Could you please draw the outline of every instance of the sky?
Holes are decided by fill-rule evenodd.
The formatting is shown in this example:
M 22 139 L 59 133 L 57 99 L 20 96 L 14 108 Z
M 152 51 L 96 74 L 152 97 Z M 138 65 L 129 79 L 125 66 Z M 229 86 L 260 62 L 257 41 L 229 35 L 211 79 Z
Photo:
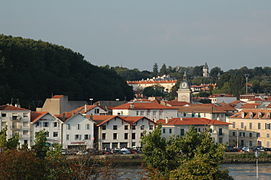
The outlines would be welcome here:
M 160 68 L 164 63 L 168 66 L 192 66 L 203 65 L 206 61 L 210 68 L 217 66 L 225 70 L 246 66 L 250 68 L 258 66 L 271 66 L 271 0 L 159 0 L 54 0 L 0 0 L 0 34 L 17 36 L 45 41 L 64 46 L 82 54 L 88 61 L 95 65 L 102 66 L 106 65 L 133 68 L 137 68 L 141 70 L 151 70 L 155 62 Z

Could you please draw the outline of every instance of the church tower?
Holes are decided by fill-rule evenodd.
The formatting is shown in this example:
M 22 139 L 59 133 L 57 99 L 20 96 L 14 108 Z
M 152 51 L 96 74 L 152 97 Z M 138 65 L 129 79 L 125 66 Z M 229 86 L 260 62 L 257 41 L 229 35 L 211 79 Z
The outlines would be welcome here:
M 207 61 L 203 67 L 203 77 L 209 77 L 209 68 L 207 64 Z
M 186 72 L 184 72 L 183 81 L 180 82 L 180 86 L 177 92 L 178 94 L 178 101 L 186 102 L 191 103 L 191 92 L 190 85 L 187 79 Z

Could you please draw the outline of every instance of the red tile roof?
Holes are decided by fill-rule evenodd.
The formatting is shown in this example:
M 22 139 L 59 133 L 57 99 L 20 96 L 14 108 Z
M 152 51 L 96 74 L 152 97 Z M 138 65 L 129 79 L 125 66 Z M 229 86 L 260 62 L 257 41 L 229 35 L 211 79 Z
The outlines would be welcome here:
M 156 122 L 157 124 L 161 123 L 163 125 L 229 125 L 230 123 L 225 122 L 216 120 L 212 120 L 204 118 L 172 118 L 174 119 L 169 119 L 167 124 L 166 121 L 167 120 L 159 120 Z
M 42 117 L 47 114 L 49 113 L 47 112 L 38 112 L 32 111 L 31 114 L 31 122 L 34 123 L 40 119 Z
M 23 108 L 21 108 L 9 105 L 1 105 L 0 108 L 0 110 L 11 111 L 30 111 L 30 110 Z
M 245 103 L 247 104 L 243 104 L 241 107 L 241 109 L 247 109 L 256 108 L 260 105 L 262 104 L 258 103 Z
M 79 107 L 71 111 L 69 112 L 71 113 L 75 113 L 73 114 L 79 113 L 84 114 L 85 112 L 85 106 L 80 106 L 82 107 Z M 96 107 L 100 107 L 102 109 L 104 109 L 99 106 L 97 105 L 86 105 L 86 112 L 87 112 L 95 108 Z
M 240 103 L 245 103 L 245 102 L 238 100 L 236 100 L 230 103 L 229 104 L 233 106 L 234 106 Z
M 218 106 L 220 107 L 225 111 L 236 111 L 236 109 L 229 104 L 225 103 L 219 103 Z
M 129 102 L 131 103 L 128 103 L 112 108 L 113 110 L 116 109 L 132 109 L 136 110 L 151 109 L 162 109 L 173 110 L 177 110 L 177 108 L 166 106 L 160 104 L 155 102 L 146 102 L 142 103 L 138 102 L 133 102 L 135 103 Z
M 120 118 L 127 122 L 130 122 L 128 123 L 133 124 L 137 122 L 142 119 L 145 119 L 149 121 L 154 123 L 155 125 L 155 122 L 143 116 L 120 116 Z
M 91 120 L 94 120 L 97 124 L 97 126 L 99 126 L 119 116 L 111 115 L 94 115 L 92 116 L 86 116 L 93 119 Z
M 269 109 L 243 109 L 243 110 L 231 116 L 231 118 L 235 118 L 250 119 L 271 119 L 271 110 Z
M 171 106 L 183 106 L 191 103 L 185 102 L 174 100 L 170 101 L 165 101 L 163 102 Z
M 55 95 L 51 98 L 57 98 L 55 99 L 63 98 L 65 96 L 63 95 Z
M 61 114 L 53 115 L 62 121 L 65 122 L 66 121 L 75 115 L 76 115 L 76 114 L 69 112 L 65 112 Z
M 198 113 L 196 112 L 203 113 L 226 113 L 226 111 L 222 108 L 213 104 L 191 104 L 187 106 L 184 106 L 180 107 L 178 111 L 180 112 L 184 112 L 189 113 L 187 112 Z

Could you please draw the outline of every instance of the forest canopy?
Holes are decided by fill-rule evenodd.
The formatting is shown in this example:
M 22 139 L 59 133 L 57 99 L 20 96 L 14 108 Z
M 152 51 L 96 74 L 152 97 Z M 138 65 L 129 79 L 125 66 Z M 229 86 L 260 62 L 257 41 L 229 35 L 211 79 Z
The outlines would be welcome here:
M 46 98 L 51 97 L 52 94 L 63 94 L 69 96 L 69 99 L 74 100 L 88 100 L 91 96 L 95 100 L 102 100 L 126 99 L 128 100 L 133 98 L 133 93 L 132 88 L 128 86 L 126 82 L 113 70 L 107 68 L 99 67 L 93 65 L 84 59 L 84 57 L 80 54 L 64 47 L 46 42 L 3 35 L 0 34 L 0 104 L 10 103 L 12 99 L 16 104 L 18 101 L 26 108 L 33 108 L 38 105 L 41 105 Z

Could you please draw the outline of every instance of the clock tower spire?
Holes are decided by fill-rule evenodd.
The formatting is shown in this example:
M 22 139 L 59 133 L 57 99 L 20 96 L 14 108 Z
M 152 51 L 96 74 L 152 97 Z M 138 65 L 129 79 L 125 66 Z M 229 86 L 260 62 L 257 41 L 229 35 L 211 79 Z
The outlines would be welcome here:
M 187 78 L 186 71 L 185 71 L 183 76 L 183 80 L 180 82 L 180 86 L 177 92 L 178 96 L 178 101 L 186 102 L 191 103 L 191 92 L 190 85 Z

